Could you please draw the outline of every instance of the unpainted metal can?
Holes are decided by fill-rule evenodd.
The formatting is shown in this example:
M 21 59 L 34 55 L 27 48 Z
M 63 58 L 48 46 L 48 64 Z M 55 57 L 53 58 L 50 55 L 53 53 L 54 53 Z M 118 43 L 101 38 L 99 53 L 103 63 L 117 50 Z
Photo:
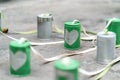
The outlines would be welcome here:
M 107 64 L 115 58 L 115 51 L 116 53 L 115 48 L 116 37 L 115 33 L 111 32 L 108 32 L 106 35 L 105 32 L 99 32 L 97 35 L 97 62 L 101 64 Z
M 38 38 L 45 39 L 47 39 L 51 37 L 52 33 L 52 23 L 53 19 L 52 14 L 41 14 L 37 16 L 37 34 Z

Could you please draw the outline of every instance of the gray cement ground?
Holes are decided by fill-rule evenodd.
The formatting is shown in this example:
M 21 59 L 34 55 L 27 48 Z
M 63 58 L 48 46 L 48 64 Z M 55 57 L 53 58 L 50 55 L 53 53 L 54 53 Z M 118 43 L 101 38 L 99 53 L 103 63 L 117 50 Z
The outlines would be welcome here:
M 79 19 L 80 21 L 85 27 L 88 30 L 92 31 L 97 32 L 101 31 L 104 27 L 105 25 L 105 21 L 107 18 L 118 17 L 120 16 L 120 3 L 119 3 L 115 0 L 117 2 L 113 3 L 109 0 L 10 0 L 12 1 L 4 2 L 0 2 L 0 9 L 2 9 L 7 18 L 7 23 L 6 25 L 6 21 L 2 20 L 2 26 L 9 28 L 9 30 L 22 31 L 27 31 L 32 30 L 37 28 L 36 21 L 36 17 L 38 14 L 45 13 L 52 13 L 54 17 L 54 24 L 58 25 L 59 27 L 63 28 L 63 23 L 66 21 L 70 20 Z M 9 73 L 9 62 L 8 58 L 9 54 L 8 47 L 10 40 L 6 38 L 2 35 L 0 38 L 0 80 L 55 80 L 54 76 L 54 72 L 53 63 L 54 62 L 43 65 L 42 63 L 43 61 L 38 59 L 33 53 L 32 56 L 32 72 L 30 76 L 24 77 L 20 77 L 20 78 L 12 76 Z M 98 70 L 105 66 L 106 65 L 101 65 L 97 63 L 96 62 L 96 51 L 89 53 L 87 53 L 82 55 L 71 57 L 78 60 L 81 64 L 81 68 L 83 68 L 89 71 L 93 71 Z M 63 48 L 63 44 L 55 44 L 57 45 L 38 46 L 34 46 L 41 54 L 48 58 L 51 57 L 61 54 L 67 53 L 71 52 Z M 112 67 L 112 69 L 100 80 L 119 80 L 120 76 L 120 67 L 119 62 L 118 64 Z M 38 34 L 26 35 L 13 34 L 9 33 L 7 34 L 17 38 L 24 37 L 28 38 L 31 41 L 44 42 L 43 40 L 39 40 L 36 36 Z M 92 43 L 89 41 L 81 41 L 81 49 L 77 50 L 80 51 L 93 47 Z M 51 39 L 46 41 L 54 41 L 63 40 L 63 36 L 58 34 L 54 33 Z M 92 77 L 90 77 L 80 74 L 80 80 L 94 80 L 96 76 Z M 116 48 L 117 52 L 116 52 L 119 57 L 120 53 L 119 55 L 120 50 Z

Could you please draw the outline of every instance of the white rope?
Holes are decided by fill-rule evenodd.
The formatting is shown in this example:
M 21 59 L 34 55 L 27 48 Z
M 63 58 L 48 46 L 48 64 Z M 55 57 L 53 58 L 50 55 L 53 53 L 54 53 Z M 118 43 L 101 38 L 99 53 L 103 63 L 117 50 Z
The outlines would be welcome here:
M 93 76 L 98 74 L 102 72 L 105 68 L 101 69 L 97 71 L 90 71 L 92 72 L 88 71 L 87 71 L 83 69 L 79 68 L 79 72 L 87 76 Z
M 88 37 L 81 37 L 81 40 L 91 40 L 96 39 L 96 36 L 92 36 L 88 35 L 84 27 L 81 25 L 82 30 L 83 28 L 83 33 Z M 25 32 L 19 32 L 14 30 L 10 30 L 10 32 L 14 33 L 23 34 L 29 34 L 36 33 L 36 30 Z M 8 25 L 9 24 L 4 14 L 3 13 L 2 11 L 1 14 L 2 12 L 2 16 L 5 21 L 8 27 Z M 64 34 L 64 31 L 59 29 L 60 28 L 55 27 L 55 28 L 59 33 Z M 33 42 L 31 42 L 31 45 L 44 45 L 44 44 Z M 53 43 L 48 43 L 51 44 L 63 43 L 63 41 L 58 42 L 56 43 L 57 42 Z M 75 20 L 71 23 L 73 24 L 78 21 L 80 20 Z M 47 45 L 47 44 L 46 43 L 46 45 Z
M 98 74 L 102 72 L 108 68 L 109 67 L 110 67 L 117 62 L 120 61 L 120 57 L 119 57 L 115 59 L 109 63 L 103 68 L 99 70 L 90 72 L 80 68 L 79 71 L 81 73 L 88 76 L 93 76 Z M 98 80 L 97 78 L 96 80 Z M 104 73 L 103 74 L 104 76 Z
M 92 48 L 79 52 L 68 54 L 64 54 L 50 58 L 46 59 L 44 57 L 44 60 L 48 61 L 52 61 L 66 56 L 78 55 L 84 53 L 85 53 L 96 50 L 96 46 L 95 48 Z M 45 43 L 41 43 L 38 45 L 47 45 L 54 44 L 63 43 L 63 41 L 57 41 L 59 42 L 53 42 Z M 1 32 L 0 32 L 2 35 L 13 40 L 19 40 L 17 39 L 12 37 L 5 34 Z M 39 54 L 33 47 L 31 48 L 34 53 L 40 56 L 40 52 Z M 33 45 L 37 45 L 38 43 L 35 43 L 35 41 Z M 42 55 L 41 58 L 43 59 Z M 31 43 L 32 45 L 32 42 Z
M 30 42 L 32 46 L 33 45 L 47 45 L 54 44 L 63 43 L 63 41 L 57 41 L 59 42 L 54 42 L 42 43 Z M 41 59 L 45 61 L 50 61 L 48 60 L 46 59 L 39 53 L 32 47 L 31 48 L 34 53 L 34 54 L 38 55 Z M 12 37 L 7 35 L 0 31 L 1 34 L 6 37 L 13 40 L 18 41 L 18 39 Z M 52 59 L 50 59 L 51 62 Z M 55 59 L 54 58 L 54 60 L 55 60 Z
M 90 52 L 96 50 L 96 46 L 95 48 L 92 48 L 79 52 L 72 53 L 68 54 L 64 54 L 53 57 L 49 58 L 46 58 L 43 56 L 32 47 L 31 48 L 31 49 L 35 55 L 37 55 L 41 61 L 42 60 L 46 62 L 44 63 L 49 62 L 51 62 L 61 58 L 69 56 L 78 55 Z M 90 76 L 95 75 L 103 71 L 104 69 L 105 68 L 102 69 L 98 71 L 93 72 L 89 72 L 83 69 L 79 69 L 80 73 L 82 73 L 82 74 Z M 1 32 L 0 32 L 2 35 L 7 37 L 13 40 L 19 40 L 17 39 L 16 39 Z M 46 44 L 45 43 L 45 45 L 46 45 Z
M 63 41 L 58 41 L 56 42 L 52 42 L 40 43 L 34 42 L 30 42 L 31 45 L 47 45 L 56 44 L 60 44 L 65 42 Z M 5 36 L 10 39 L 15 40 L 19 40 L 17 39 L 7 35 L 0 31 L 0 33 L 4 36 Z
M 79 72 L 83 73 L 85 75 L 89 76 L 93 76 L 98 74 L 102 72 L 110 66 L 119 61 L 120 59 L 120 57 L 117 58 L 112 61 L 107 65 L 103 68 L 97 71 L 89 72 L 83 69 L 79 69 Z M 104 30 L 108 28 L 108 27 L 111 23 L 112 21 L 116 19 L 117 18 L 112 18 L 107 24 L 104 29 Z M 84 31 L 83 29 L 84 33 L 86 32 Z M 97 78 L 96 80 L 98 80 Z
M 17 39 L 7 35 L 0 31 L 1 34 L 6 37 L 13 40 L 19 40 Z
M 108 27 L 111 23 L 113 20 L 118 19 L 116 18 L 112 18 L 112 20 L 111 18 L 105 27 L 104 30 L 108 28 Z
M 82 24 L 81 27 L 83 31 L 83 32 L 86 36 L 91 37 L 89 34 L 87 34 L 86 30 L 83 26 Z
M 60 44 L 65 42 L 63 41 L 58 41 L 56 42 L 50 42 L 40 43 L 34 42 L 30 42 L 31 45 L 47 45 L 56 44 Z
M 51 62 L 61 58 L 69 56 L 78 55 L 89 52 L 96 50 L 96 46 L 95 48 L 91 48 L 80 52 L 70 53 L 71 54 L 67 53 L 69 54 L 63 54 L 53 57 L 49 58 L 45 58 L 41 55 L 40 54 L 40 53 L 36 51 L 33 47 L 31 47 L 32 51 L 37 55 L 41 57 L 39 58 L 43 60 L 46 62 Z
M 108 64 L 104 67 L 102 73 L 99 75 L 98 76 L 95 80 L 98 80 L 106 74 L 108 72 L 103 72 L 108 69 L 109 70 L 113 65 L 119 61 L 120 61 L 120 57 L 117 58 L 113 60 Z
M 44 58 L 44 56 L 43 56 L 39 53 L 32 47 L 31 48 L 31 49 L 35 55 L 36 55 L 41 59 L 46 62 L 49 62 L 54 61 L 61 58 L 69 56 L 78 55 L 92 51 L 96 50 L 96 46 L 95 48 L 92 48 L 79 52 L 68 54 L 64 54 L 53 57 L 49 58 Z M 83 69 L 79 69 L 79 72 L 85 75 L 90 76 L 96 75 L 100 73 L 106 69 L 111 63 L 110 62 L 107 66 L 97 71 L 90 72 Z M 31 45 L 47 45 L 52 44 L 63 43 L 63 41 L 58 41 L 60 42 L 55 42 L 43 43 L 39 43 L 31 42 Z M 13 40 L 19 40 L 17 39 L 12 37 L 5 34 L 0 31 L 0 32 L 2 35 L 7 37 Z M 115 62 L 117 60 L 114 61 L 112 62 Z M 118 60 L 120 59 L 116 59 Z
M 46 59 L 39 53 L 32 47 L 31 48 L 31 49 L 35 55 L 36 55 L 41 59 L 44 61 L 46 61 Z
M 96 46 L 95 48 L 91 48 L 80 52 L 68 54 L 64 54 L 57 56 L 49 58 L 44 58 L 41 54 L 40 56 L 40 52 L 39 54 L 34 48 L 34 51 L 32 46 L 32 50 L 35 54 L 36 52 L 36 56 L 37 54 L 40 58 L 41 59 L 45 61 L 45 63 L 54 61 L 61 58 L 74 55 L 78 55 L 89 52 L 96 50 Z M 107 68 L 105 67 L 97 71 L 94 71 L 90 72 L 85 70 L 81 68 L 79 70 L 80 73 L 85 75 L 88 76 L 92 76 L 96 75 L 100 73 Z
M 72 24 L 75 24 L 75 22 L 79 22 L 79 20 L 73 20 Z
M 96 39 L 96 36 L 92 36 L 88 34 L 87 33 L 85 29 L 81 23 L 81 27 L 83 31 L 83 33 L 88 37 L 83 37 L 80 39 L 85 40 L 92 40 Z M 75 20 L 71 23 L 74 24 L 75 22 L 79 22 L 79 20 Z
M 96 50 L 96 46 L 95 48 L 91 48 L 80 52 L 70 53 L 60 55 L 50 58 L 49 58 L 45 60 L 52 61 L 57 60 L 58 59 L 69 56 L 78 55 L 90 52 Z
M 96 40 L 97 37 L 96 36 L 92 36 L 88 34 L 87 34 L 86 30 L 83 26 L 82 24 L 81 27 L 83 31 L 83 33 L 88 37 L 83 37 L 80 39 L 85 40 Z
M 39 56 L 40 58 L 41 59 L 47 62 L 56 60 L 67 56 L 78 55 L 83 54 L 81 53 L 85 53 L 96 50 L 96 46 L 95 48 L 92 48 L 79 52 L 68 54 L 64 54 L 50 58 L 45 58 L 32 47 L 31 48 L 34 53 L 35 54 Z M 43 45 L 54 44 L 63 43 L 63 41 L 57 41 L 59 42 L 53 42 L 45 43 L 41 43 L 38 45 Z M 0 32 L 2 35 L 13 40 L 19 40 L 17 39 L 12 37 L 5 34 L 1 32 Z M 37 43 L 33 44 L 35 45 L 39 44 Z M 32 44 L 32 43 L 31 42 L 31 44 Z
M 68 54 L 64 54 L 49 58 L 44 58 L 44 56 L 43 56 L 39 53 L 32 47 L 31 48 L 31 49 L 35 55 L 40 56 L 38 57 L 46 62 L 54 61 L 55 60 L 65 57 L 74 55 L 78 55 L 92 51 L 96 50 L 96 46 L 95 48 L 91 48 L 80 52 Z M 89 72 L 85 70 L 80 68 L 79 71 L 81 73 L 85 75 L 92 76 L 100 73 L 106 69 L 108 67 L 114 63 L 119 61 L 120 59 L 120 57 L 118 57 L 118 58 L 114 60 L 103 68 L 97 71 Z M 63 41 L 57 41 L 59 42 L 54 42 L 42 43 L 30 42 L 31 45 L 46 45 L 57 44 L 65 42 Z M 94 40 L 95 39 L 97 38 L 95 36 L 91 36 L 87 34 L 85 28 L 82 26 L 81 26 L 85 35 L 89 37 L 89 38 Z M 12 37 L 5 34 L 0 31 L 0 32 L 2 35 L 7 37 L 13 40 L 19 40 L 17 39 Z M 116 19 L 117 18 L 113 18 L 113 19 L 111 19 L 105 27 L 106 30 L 108 27 L 114 19 Z M 75 22 L 74 20 L 73 23 Z

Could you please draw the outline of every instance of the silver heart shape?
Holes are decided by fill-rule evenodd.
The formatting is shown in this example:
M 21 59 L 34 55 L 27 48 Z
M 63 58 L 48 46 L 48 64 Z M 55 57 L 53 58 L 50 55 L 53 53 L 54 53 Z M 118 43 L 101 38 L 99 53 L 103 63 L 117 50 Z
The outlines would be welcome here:
M 26 54 L 20 51 L 19 51 L 15 54 L 12 53 L 14 52 L 10 52 L 10 63 L 12 67 L 15 71 L 17 70 L 24 65 L 27 59 Z
M 71 30 L 73 31 L 68 32 L 68 30 L 65 30 L 65 41 L 70 45 L 74 44 L 78 37 L 78 32 L 75 30 Z

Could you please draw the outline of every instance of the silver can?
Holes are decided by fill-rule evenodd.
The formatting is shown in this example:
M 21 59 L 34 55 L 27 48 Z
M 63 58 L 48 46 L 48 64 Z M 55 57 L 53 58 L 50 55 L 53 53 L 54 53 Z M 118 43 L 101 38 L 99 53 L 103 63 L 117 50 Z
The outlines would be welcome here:
M 115 46 L 116 42 L 115 44 L 116 40 L 116 36 L 115 33 L 111 32 L 108 32 L 106 35 L 105 32 L 99 32 L 97 35 L 97 62 L 101 64 L 106 64 L 113 60 L 115 57 L 115 51 L 116 53 L 115 48 Z
M 51 14 L 41 14 L 37 16 L 37 34 L 38 38 L 45 39 L 47 39 L 51 37 L 52 33 L 52 24 L 53 18 Z

